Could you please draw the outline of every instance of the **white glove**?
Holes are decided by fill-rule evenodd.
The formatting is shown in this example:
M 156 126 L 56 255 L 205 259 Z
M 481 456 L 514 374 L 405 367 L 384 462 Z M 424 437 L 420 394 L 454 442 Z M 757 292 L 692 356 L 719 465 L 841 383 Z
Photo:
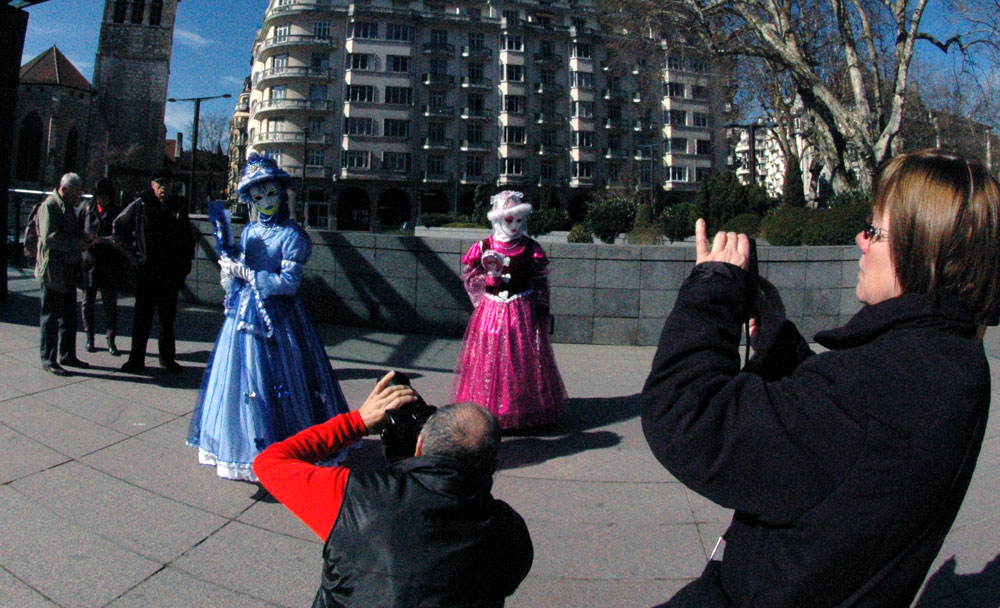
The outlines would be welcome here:
M 219 263 L 223 273 L 231 275 L 233 277 L 241 279 L 246 282 L 251 283 L 254 273 L 251 269 L 241 262 L 234 261 L 228 258 L 220 258 Z

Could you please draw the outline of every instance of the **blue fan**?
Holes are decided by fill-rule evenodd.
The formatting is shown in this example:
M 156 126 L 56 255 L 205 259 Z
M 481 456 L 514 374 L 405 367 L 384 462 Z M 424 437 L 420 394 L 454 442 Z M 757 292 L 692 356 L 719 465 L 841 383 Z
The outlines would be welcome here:
M 208 203 L 208 218 L 213 227 L 213 231 L 216 241 L 216 250 L 221 257 L 226 257 L 231 258 L 235 257 L 236 249 L 232 232 L 231 221 L 231 215 L 229 211 L 226 207 L 226 201 L 215 200 Z

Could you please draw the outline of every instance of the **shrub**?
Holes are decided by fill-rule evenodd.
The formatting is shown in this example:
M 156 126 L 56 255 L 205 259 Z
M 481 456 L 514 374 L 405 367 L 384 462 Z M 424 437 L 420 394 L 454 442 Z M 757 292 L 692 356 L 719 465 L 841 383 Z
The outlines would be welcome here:
M 771 245 L 782 246 L 796 246 L 802 244 L 802 232 L 805 225 L 811 221 L 810 213 L 812 209 L 781 206 L 772 210 L 762 222 L 760 232 L 760 236 L 766 239 Z
M 837 208 L 845 206 L 858 205 L 866 208 L 870 208 L 870 194 L 864 190 L 858 189 L 853 189 L 838 193 L 825 200 L 824 206 L 828 208 Z
M 849 245 L 853 243 L 855 237 L 862 227 L 870 208 L 867 202 L 867 197 L 861 200 L 855 199 L 846 201 L 833 208 L 812 210 L 815 218 L 802 228 L 802 245 Z
M 799 160 L 797 156 L 791 155 L 787 160 L 787 164 L 784 176 L 784 181 L 782 195 L 782 205 L 801 208 L 806 206 L 806 202 L 803 181 L 803 175 L 799 164 Z
M 548 208 L 534 209 L 528 217 L 528 232 L 534 236 L 547 234 L 553 231 L 562 230 L 568 230 L 572 227 L 572 223 L 567 213 L 558 209 Z
M 659 245 L 662 241 L 662 232 L 653 217 L 653 206 L 651 202 L 647 200 L 639 204 L 637 209 L 635 218 L 632 229 L 626 236 L 627 243 L 635 245 Z
M 694 212 L 694 205 L 691 203 L 678 203 L 664 210 L 659 219 L 660 228 L 662 233 L 672 242 L 682 240 L 694 234 Z
M 593 234 L 582 224 L 577 224 L 572 227 L 567 236 L 567 243 L 593 243 Z
M 422 213 L 420 219 L 420 224 L 428 228 L 440 227 L 457 220 L 456 216 L 452 214 L 440 213 Z
M 589 210 L 586 220 L 586 228 L 603 242 L 613 244 L 617 236 L 621 233 L 629 231 L 633 225 L 636 212 L 636 205 L 632 200 L 616 196 L 612 196 L 594 203 Z
M 759 235 L 763 218 L 754 213 L 743 213 L 731 219 L 723 224 L 720 230 L 746 234 L 750 237 L 755 237 Z

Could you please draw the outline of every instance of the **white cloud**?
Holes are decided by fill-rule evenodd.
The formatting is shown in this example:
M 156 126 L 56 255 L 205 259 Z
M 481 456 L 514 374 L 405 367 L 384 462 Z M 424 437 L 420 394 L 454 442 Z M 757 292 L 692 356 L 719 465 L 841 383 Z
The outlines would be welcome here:
M 193 114 L 193 109 L 192 104 L 186 103 L 170 103 L 168 102 L 165 109 L 164 121 L 166 128 L 166 136 L 169 140 L 175 138 L 177 133 L 180 132 L 187 134 L 189 132 Z M 185 142 L 185 146 L 190 142 Z
M 204 37 L 192 31 L 183 29 L 175 29 L 174 34 L 174 39 L 175 43 L 201 49 L 216 43 L 215 41 Z
M 222 80 L 223 84 L 230 85 L 237 87 L 242 90 L 243 85 L 245 77 L 225 76 Z

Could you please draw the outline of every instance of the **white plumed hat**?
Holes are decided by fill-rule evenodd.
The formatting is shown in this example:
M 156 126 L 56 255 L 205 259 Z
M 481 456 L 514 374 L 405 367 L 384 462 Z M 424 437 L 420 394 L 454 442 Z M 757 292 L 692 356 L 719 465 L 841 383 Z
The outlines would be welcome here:
M 491 197 L 491 209 L 487 214 L 489 221 L 495 223 L 501 218 L 508 215 L 518 215 L 523 216 L 528 214 L 532 210 L 532 206 L 528 203 L 522 202 L 523 196 L 521 192 L 507 190 L 499 193 Z

